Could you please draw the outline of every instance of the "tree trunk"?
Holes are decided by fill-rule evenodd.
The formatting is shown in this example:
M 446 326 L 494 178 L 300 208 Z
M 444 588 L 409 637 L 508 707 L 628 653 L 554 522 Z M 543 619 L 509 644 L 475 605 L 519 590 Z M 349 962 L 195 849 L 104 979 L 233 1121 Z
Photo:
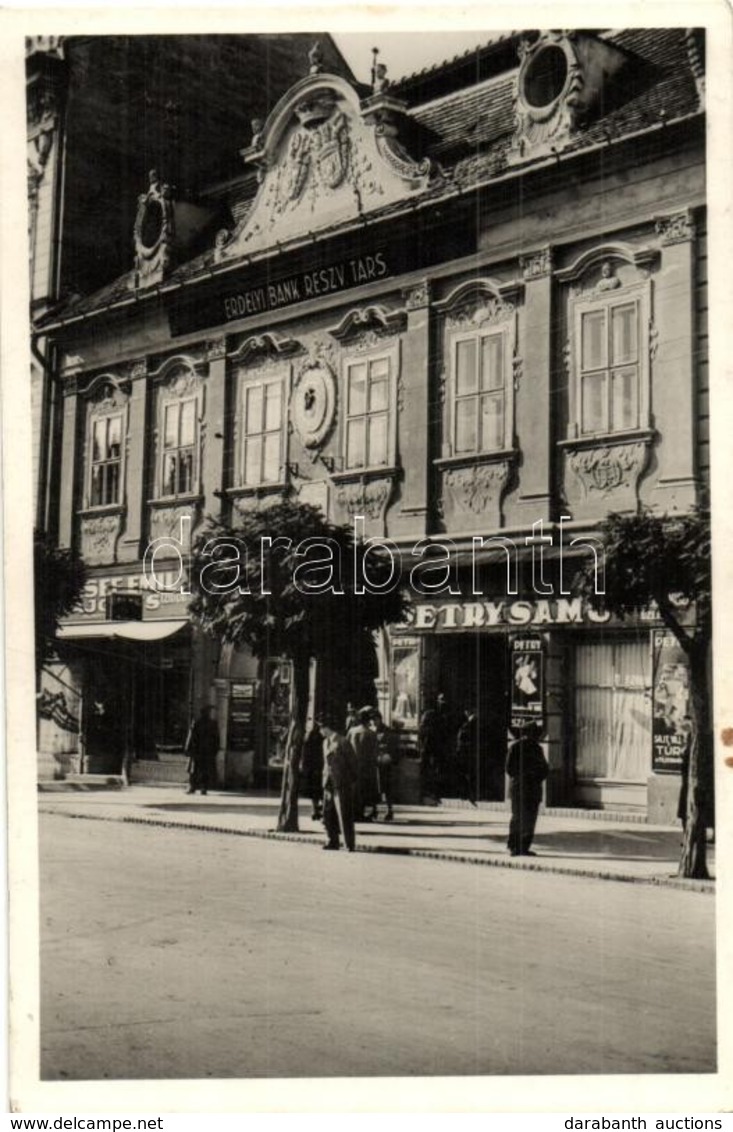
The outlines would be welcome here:
M 309 657 L 292 657 L 293 669 L 293 705 L 287 740 L 277 831 L 282 832 L 297 832 L 299 828 L 298 821 L 298 808 L 299 778 L 302 747 L 304 742 L 309 689 Z
M 707 682 L 706 648 L 698 645 L 689 650 L 691 707 L 693 724 L 689 757 L 687 805 L 687 815 L 678 875 L 686 878 L 709 879 L 706 860 L 706 828 L 714 823 L 712 736 L 710 726 L 710 703 Z

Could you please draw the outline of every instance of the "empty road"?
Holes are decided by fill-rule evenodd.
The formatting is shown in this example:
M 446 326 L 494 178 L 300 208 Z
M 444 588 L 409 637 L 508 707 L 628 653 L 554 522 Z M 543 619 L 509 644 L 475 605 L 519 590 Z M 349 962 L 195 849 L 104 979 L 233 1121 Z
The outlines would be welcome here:
M 715 1068 L 714 898 L 698 892 L 364 853 L 324 853 L 317 847 L 185 829 L 170 829 L 42 814 L 41 821 L 41 1054 L 43 1079 L 188 1078 L 712 1072 Z

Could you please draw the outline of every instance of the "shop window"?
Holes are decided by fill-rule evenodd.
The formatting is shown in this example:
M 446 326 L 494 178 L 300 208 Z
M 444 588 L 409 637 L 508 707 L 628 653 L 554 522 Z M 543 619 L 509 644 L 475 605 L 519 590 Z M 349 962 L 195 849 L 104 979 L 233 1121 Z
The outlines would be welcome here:
M 120 503 L 122 455 L 122 414 L 116 413 L 102 416 L 93 416 L 91 423 L 91 449 L 89 491 L 89 502 L 92 507 L 115 505 Z
M 165 402 L 163 408 L 163 432 L 162 449 L 161 496 L 189 495 L 196 491 L 196 463 L 197 401 L 195 397 L 186 400 Z
M 575 741 L 576 775 L 578 779 L 625 783 L 645 783 L 651 771 L 652 736 L 651 691 L 651 661 L 649 641 L 646 634 L 639 640 L 578 644 L 575 651 Z
M 473 334 L 453 339 L 453 406 L 452 451 L 455 456 L 499 451 L 510 446 L 510 439 L 508 435 L 509 417 L 507 402 L 507 346 L 505 333 L 500 330 Z
M 346 369 L 346 409 L 344 455 L 346 470 L 387 466 L 394 463 L 394 423 L 395 417 L 394 390 L 395 378 L 393 357 L 388 354 L 355 360 L 348 363 Z
M 282 377 L 267 380 L 247 381 L 242 388 L 242 408 L 241 481 L 247 487 L 280 482 L 283 477 L 283 459 L 284 387 Z

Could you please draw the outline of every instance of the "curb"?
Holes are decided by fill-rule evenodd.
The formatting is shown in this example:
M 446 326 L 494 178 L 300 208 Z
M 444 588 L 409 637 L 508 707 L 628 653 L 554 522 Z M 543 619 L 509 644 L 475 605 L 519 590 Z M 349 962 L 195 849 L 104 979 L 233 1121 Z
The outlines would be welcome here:
M 357 844 L 356 851 L 362 853 L 422 858 L 476 866 L 510 869 L 516 871 L 547 873 L 584 879 L 595 879 L 673 888 L 715 895 L 715 880 L 701 880 L 682 878 L 675 876 L 641 876 L 598 869 L 586 870 L 571 866 L 544 864 L 539 860 L 517 862 L 503 859 L 489 859 L 442 850 Z M 192 822 L 173 821 L 140 816 L 118 816 L 77 813 L 39 807 L 39 812 L 79 820 L 117 822 L 150 826 L 158 828 L 190 830 L 266 840 L 304 844 L 319 847 L 313 836 L 303 834 L 254 829 L 239 829 Z

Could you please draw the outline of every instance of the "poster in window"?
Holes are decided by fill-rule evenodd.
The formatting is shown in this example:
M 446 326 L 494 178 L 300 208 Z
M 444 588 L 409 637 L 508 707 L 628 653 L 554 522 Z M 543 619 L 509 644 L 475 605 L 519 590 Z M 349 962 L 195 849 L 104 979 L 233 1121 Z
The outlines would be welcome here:
M 523 637 L 514 639 L 512 643 L 511 666 L 511 705 L 512 727 L 519 728 L 529 721 L 535 721 L 542 726 L 544 713 L 544 654 L 540 637 Z
M 418 642 L 402 642 L 393 648 L 392 665 L 393 680 L 392 687 L 391 721 L 393 727 L 405 730 L 417 729 L 418 718 Z
M 254 731 L 254 717 L 255 681 L 249 680 L 232 684 L 229 705 L 229 716 L 227 736 L 227 744 L 229 749 L 235 751 L 253 749 L 255 740 Z
M 689 742 L 691 725 L 690 710 L 689 671 L 685 655 L 672 633 L 665 630 L 654 630 L 653 744 L 652 768 L 655 773 L 680 773 Z

